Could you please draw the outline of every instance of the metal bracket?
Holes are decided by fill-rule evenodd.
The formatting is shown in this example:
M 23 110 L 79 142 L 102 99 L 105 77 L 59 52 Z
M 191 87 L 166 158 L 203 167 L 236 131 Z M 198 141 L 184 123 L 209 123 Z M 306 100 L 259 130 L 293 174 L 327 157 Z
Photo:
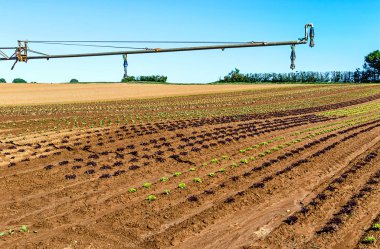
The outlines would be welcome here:
M 28 41 L 18 41 L 18 46 L 16 50 L 16 56 L 18 60 L 18 61 L 23 62 L 27 62 L 28 58 L 28 46 L 27 48 Z

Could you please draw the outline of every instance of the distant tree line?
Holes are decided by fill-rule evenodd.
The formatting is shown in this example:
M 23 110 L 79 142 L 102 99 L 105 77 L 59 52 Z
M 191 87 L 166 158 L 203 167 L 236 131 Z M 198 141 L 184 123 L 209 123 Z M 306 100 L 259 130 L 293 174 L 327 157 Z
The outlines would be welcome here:
M 227 75 L 218 81 L 222 83 L 244 82 L 249 83 L 286 83 L 290 82 L 301 83 L 361 83 L 380 82 L 380 51 L 376 50 L 365 57 L 365 63 L 362 70 L 358 68 L 355 72 L 347 71 L 316 72 L 309 72 L 275 73 L 257 73 L 243 74 L 236 68 Z
M 290 82 L 301 83 L 361 83 L 380 82 L 380 73 L 372 70 L 368 70 L 362 71 L 358 69 L 354 72 L 344 71 L 318 72 L 303 72 L 281 73 L 256 73 L 244 74 L 240 73 L 239 69 L 234 69 L 226 76 L 217 82 L 226 83 L 240 82 L 253 83 L 286 83 Z
M 13 83 L 26 83 L 28 82 L 23 79 L 19 78 L 15 78 L 12 82 Z M 6 83 L 7 82 L 4 78 L 0 78 L 0 83 Z
M 167 81 L 167 76 L 157 75 L 154 75 L 150 76 L 136 76 L 138 77 L 132 76 L 128 76 L 124 78 L 123 78 L 121 82 L 132 82 L 136 81 L 143 82 L 155 82 L 166 83 Z

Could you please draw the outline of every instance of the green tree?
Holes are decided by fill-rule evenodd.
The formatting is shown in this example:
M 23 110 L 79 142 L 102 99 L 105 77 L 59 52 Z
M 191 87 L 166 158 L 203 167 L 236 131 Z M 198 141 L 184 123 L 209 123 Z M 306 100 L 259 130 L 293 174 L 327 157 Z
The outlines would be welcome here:
M 70 83 L 78 83 L 80 82 L 76 79 L 72 79 L 71 78 Z
M 0 83 L 6 83 L 6 80 L 4 78 L 0 78 Z
M 19 78 L 15 78 L 12 82 L 13 83 L 26 83 L 28 82 L 23 79 Z
M 380 72 L 380 53 L 379 49 L 368 54 L 365 58 L 365 63 L 363 67 L 367 70 L 373 70 L 377 72 Z

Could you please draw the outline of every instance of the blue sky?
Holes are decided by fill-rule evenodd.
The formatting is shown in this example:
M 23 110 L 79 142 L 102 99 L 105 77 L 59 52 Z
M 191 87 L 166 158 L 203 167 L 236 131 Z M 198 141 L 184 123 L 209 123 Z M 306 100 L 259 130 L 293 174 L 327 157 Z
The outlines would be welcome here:
M 2 12 L 0 46 L 15 46 L 18 39 L 39 40 L 179 40 L 272 41 L 293 40 L 303 36 L 303 25 L 312 21 L 316 28 L 316 47 L 312 49 L 305 45 L 297 47 L 296 70 L 310 71 L 351 70 L 362 66 L 365 54 L 380 48 L 380 22 L 378 18 L 380 7 L 380 0 L 310 0 L 306 1 L 292 0 L 193 0 L 189 1 L 177 0 L 80 0 L 17 0 L 0 0 L 1 14 Z M 290 47 L 251 48 L 219 51 L 208 51 L 139 55 L 129 56 L 129 74 L 134 75 L 150 75 L 154 74 L 167 75 L 170 82 L 210 82 L 218 79 L 236 67 L 243 72 L 290 72 Z M 0 62 L 0 76 L 10 81 L 18 76 L 29 81 L 48 82 L 64 82 L 76 77 L 81 81 L 119 81 L 123 76 L 122 56 L 111 56 L 43 61 L 32 60 L 25 64 L 18 64 L 14 71 L 10 70 L 12 62 Z M 54 46 L 31 44 L 32 49 L 50 53 L 95 52 L 115 49 L 101 49 Z

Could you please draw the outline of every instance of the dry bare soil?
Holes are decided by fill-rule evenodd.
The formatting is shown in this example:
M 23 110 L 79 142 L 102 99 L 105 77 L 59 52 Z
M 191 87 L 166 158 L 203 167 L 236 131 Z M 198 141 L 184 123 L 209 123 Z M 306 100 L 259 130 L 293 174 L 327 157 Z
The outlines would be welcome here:
M 0 248 L 268 248 L 379 248 L 380 231 L 375 228 L 380 221 L 380 103 L 380 85 L 222 86 L 112 85 L 68 85 L 60 86 L 21 85 L 1 87 L 5 97 L 0 100 L 0 187 Z M 373 242 L 363 243 L 371 237 L 376 238 Z M 49 91 L 53 96 L 40 97 Z

